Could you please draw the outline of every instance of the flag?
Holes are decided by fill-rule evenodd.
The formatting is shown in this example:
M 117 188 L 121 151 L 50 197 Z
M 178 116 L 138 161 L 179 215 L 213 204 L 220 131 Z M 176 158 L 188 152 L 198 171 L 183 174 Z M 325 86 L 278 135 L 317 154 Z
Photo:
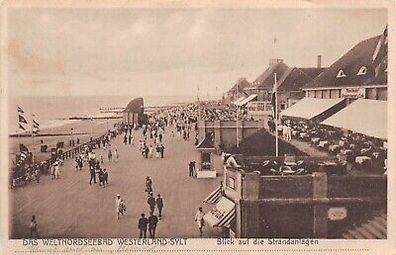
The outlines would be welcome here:
M 33 119 L 32 122 L 33 120 L 33 128 L 32 132 L 34 133 L 38 133 L 40 128 L 39 123 Z
M 17 112 L 23 114 L 24 112 L 21 107 L 17 106 Z
M 18 115 L 19 119 L 19 123 L 21 124 L 22 123 L 27 124 L 27 122 L 25 118 L 21 115 Z
M 21 124 L 19 122 L 19 129 L 24 130 L 22 131 L 26 131 L 25 127 Z

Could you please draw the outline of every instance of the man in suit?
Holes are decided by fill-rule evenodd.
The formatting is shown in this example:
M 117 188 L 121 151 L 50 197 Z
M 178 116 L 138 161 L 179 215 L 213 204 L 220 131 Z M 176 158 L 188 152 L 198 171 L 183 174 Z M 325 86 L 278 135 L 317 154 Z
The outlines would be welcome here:
M 150 217 L 149 215 L 148 222 L 150 238 L 155 238 L 155 233 L 158 221 L 158 217 L 151 212 L 150 213 Z
M 156 201 L 154 197 L 153 198 L 153 194 L 154 193 L 150 192 L 147 202 L 149 206 L 150 212 L 151 213 L 153 213 L 155 208 Z
M 92 162 L 93 161 L 89 161 L 91 162 L 90 166 L 90 186 L 92 182 L 92 179 L 96 185 L 96 179 L 95 166 Z
M 159 216 L 158 216 L 160 220 L 162 216 L 163 200 L 160 194 L 157 195 L 156 203 L 158 210 Z
M 139 238 L 146 238 L 147 229 L 148 219 L 146 218 L 144 212 L 143 214 L 142 212 L 141 217 L 138 222 L 138 228 L 140 231 Z
M 194 170 L 193 161 L 190 161 L 188 166 L 189 170 L 189 175 L 190 177 L 194 176 L 193 171 Z

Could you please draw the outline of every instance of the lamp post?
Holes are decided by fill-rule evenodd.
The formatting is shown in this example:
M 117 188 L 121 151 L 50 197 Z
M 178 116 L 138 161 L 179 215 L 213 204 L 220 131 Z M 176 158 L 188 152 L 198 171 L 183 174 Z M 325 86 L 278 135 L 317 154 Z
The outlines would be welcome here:
M 71 146 L 73 149 L 74 145 L 74 139 L 73 132 L 73 128 L 71 128 Z

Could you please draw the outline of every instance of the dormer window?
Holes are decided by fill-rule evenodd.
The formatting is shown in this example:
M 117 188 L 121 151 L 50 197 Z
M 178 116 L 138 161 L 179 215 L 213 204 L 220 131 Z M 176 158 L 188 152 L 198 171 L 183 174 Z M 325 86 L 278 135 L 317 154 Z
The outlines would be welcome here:
M 339 78 L 346 77 L 346 75 L 343 70 L 339 70 L 339 71 L 336 77 Z
M 367 72 L 367 68 L 364 66 L 362 66 L 359 70 L 357 74 L 358 75 L 365 75 Z

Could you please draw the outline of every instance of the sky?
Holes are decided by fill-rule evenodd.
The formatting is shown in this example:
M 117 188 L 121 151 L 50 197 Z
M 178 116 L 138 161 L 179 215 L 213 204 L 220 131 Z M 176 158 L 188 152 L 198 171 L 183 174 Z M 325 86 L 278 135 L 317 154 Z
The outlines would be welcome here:
M 15 8 L 8 11 L 8 37 L 9 47 L 8 63 L 9 95 L 14 96 L 75 96 L 98 95 L 165 96 L 190 96 L 198 93 L 202 96 L 219 96 L 233 85 L 239 78 L 244 77 L 252 81 L 266 69 L 270 58 L 281 58 L 288 66 L 307 67 L 315 67 L 317 55 L 322 55 L 322 65 L 327 67 L 344 54 L 358 42 L 382 33 L 387 23 L 387 14 L 385 9 L 172 9 L 131 9 L 110 8 L 104 9 L 49 9 L 41 8 L 31 9 Z

